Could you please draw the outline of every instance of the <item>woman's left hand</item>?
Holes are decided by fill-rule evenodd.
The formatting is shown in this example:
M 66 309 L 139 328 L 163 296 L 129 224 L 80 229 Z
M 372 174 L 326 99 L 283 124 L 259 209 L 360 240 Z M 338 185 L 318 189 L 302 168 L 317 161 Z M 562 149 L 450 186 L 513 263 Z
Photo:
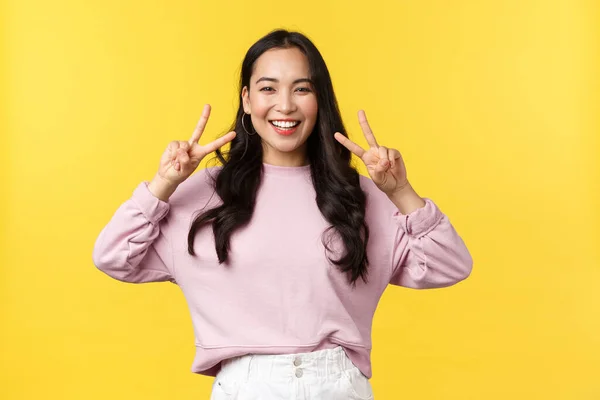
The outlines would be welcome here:
M 372 180 L 380 189 L 389 196 L 409 185 L 405 164 L 399 151 L 382 146 L 379 146 L 369 125 L 364 111 L 358 111 L 359 122 L 363 132 L 369 145 L 369 149 L 365 150 L 361 147 L 347 138 L 337 131 L 334 136 L 340 143 L 363 161 Z

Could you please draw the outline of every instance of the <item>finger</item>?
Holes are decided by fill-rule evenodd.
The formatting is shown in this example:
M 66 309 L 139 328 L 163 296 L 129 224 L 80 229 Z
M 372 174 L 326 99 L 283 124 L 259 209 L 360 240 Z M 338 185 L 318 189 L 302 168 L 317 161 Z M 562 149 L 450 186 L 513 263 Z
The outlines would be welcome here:
M 384 161 L 387 162 L 387 159 L 381 159 L 375 165 L 372 178 L 377 184 L 379 184 L 383 183 L 388 165 L 384 165 Z
M 390 161 L 392 169 L 396 165 L 398 161 L 401 157 L 401 155 L 399 151 L 395 149 L 388 149 L 388 158 Z
M 178 152 L 177 164 L 179 164 L 181 168 L 179 169 L 183 170 L 188 169 L 185 167 L 188 167 L 190 163 L 190 159 L 188 154 L 186 151 L 180 150 Z
M 168 154 L 168 160 L 169 158 L 172 162 L 176 156 L 176 152 L 179 147 L 179 142 L 177 141 L 173 141 L 169 143 L 165 152 Z
M 237 132 L 233 131 L 232 131 L 210 143 L 206 144 L 208 145 L 203 146 L 203 150 L 208 154 L 214 151 L 228 143 L 235 138 Z
M 379 148 L 378 146 L 378 155 L 380 159 L 388 159 L 388 148 L 384 146 L 380 146 Z
M 359 123 L 361 127 L 367 141 L 370 147 L 378 147 L 378 145 L 374 135 L 368 123 L 365 112 L 361 109 L 358 113 Z
M 354 154 L 360 158 L 362 158 L 365 152 L 365 150 L 337 131 L 334 135 L 335 139 L 350 151 Z
M 184 142 L 186 146 L 189 146 L 189 142 L 175 141 L 169 144 L 169 155 L 170 163 L 172 166 L 176 166 L 176 165 L 179 161 L 179 156 L 183 153 L 187 153 L 187 149 L 186 149 L 183 144 Z
M 198 143 L 199 140 L 204 130 L 210 115 L 211 107 L 209 104 L 205 104 L 201 117 L 194 131 L 190 140 L 189 139 L 189 144 Z
M 181 149 L 185 152 L 187 153 L 191 147 L 190 143 L 186 141 L 180 141 L 179 144 L 179 149 Z
M 390 164 L 388 157 L 388 148 L 384 147 L 385 146 L 380 146 L 378 149 L 379 160 L 378 164 L 382 165 L 386 169 Z

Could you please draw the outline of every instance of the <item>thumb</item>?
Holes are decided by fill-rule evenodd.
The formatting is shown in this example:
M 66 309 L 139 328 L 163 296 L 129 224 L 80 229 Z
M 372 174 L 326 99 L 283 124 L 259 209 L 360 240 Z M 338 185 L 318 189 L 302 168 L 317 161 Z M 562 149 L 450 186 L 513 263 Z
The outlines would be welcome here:
M 389 161 L 386 159 L 381 158 L 377 163 L 374 168 L 373 175 L 373 181 L 377 184 L 383 184 L 385 180 L 386 171 L 388 170 L 389 166 Z

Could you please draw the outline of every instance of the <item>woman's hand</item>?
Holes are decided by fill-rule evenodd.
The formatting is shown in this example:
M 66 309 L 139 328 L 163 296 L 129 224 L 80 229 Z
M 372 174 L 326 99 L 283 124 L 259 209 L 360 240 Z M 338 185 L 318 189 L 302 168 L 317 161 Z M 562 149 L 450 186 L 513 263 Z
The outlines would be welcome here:
M 203 110 L 201 117 L 189 141 L 174 141 L 170 142 L 161 158 L 158 171 L 153 180 L 148 187 L 155 196 L 165 201 L 175 191 L 176 187 L 188 178 L 196 169 L 204 157 L 214 151 L 231 141 L 235 137 L 236 133 L 232 131 L 220 138 L 205 145 L 201 145 L 198 143 L 207 123 L 211 109 L 210 105 L 206 105 Z
M 379 146 L 369 125 L 364 111 L 358 111 L 359 122 L 363 132 L 369 145 L 369 149 L 365 150 L 361 147 L 347 138 L 337 131 L 334 136 L 340 143 L 363 161 L 371 178 L 378 188 L 389 196 L 393 195 L 408 185 L 407 174 L 404 162 L 399 151 L 382 146 Z
M 216 140 L 205 145 L 199 145 L 199 141 L 209 118 L 211 109 L 210 105 L 206 105 L 203 110 L 201 117 L 189 141 L 172 141 L 167 147 L 161 158 L 159 168 L 157 175 L 167 182 L 177 185 L 187 179 L 196 169 L 204 157 L 232 140 L 235 136 L 235 132 L 230 132 L 226 135 Z

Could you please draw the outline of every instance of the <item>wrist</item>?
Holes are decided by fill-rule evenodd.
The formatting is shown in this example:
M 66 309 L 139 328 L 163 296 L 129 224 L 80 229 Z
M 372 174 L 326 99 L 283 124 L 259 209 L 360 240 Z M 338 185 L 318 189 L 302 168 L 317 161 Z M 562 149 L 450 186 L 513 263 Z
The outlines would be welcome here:
M 392 192 L 388 194 L 389 198 L 403 215 L 407 215 L 419 208 L 426 206 L 425 200 L 420 197 L 416 192 L 407 180 L 406 183 L 402 185 L 397 188 Z
M 406 181 L 397 187 L 392 190 L 391 194 L 387 195 L 389 196 L 398 195 L 403 195 L 411 191 L 414 191 L 409 181 L 407 179 Z
M 157 174 L 148 185 L 148 188 L 151 193 L 161 201 L 168 202 L 171 195 L 176 191 L 177 185 L 170 182 L 164 179 L 164 178 Z

